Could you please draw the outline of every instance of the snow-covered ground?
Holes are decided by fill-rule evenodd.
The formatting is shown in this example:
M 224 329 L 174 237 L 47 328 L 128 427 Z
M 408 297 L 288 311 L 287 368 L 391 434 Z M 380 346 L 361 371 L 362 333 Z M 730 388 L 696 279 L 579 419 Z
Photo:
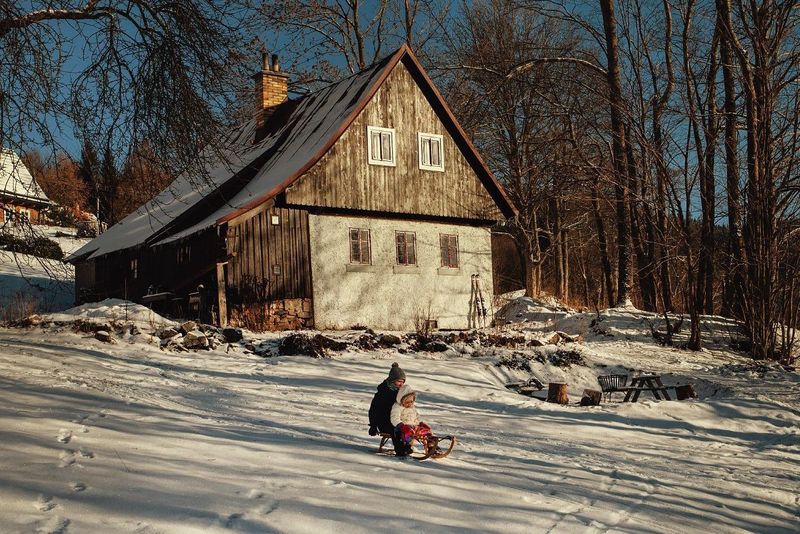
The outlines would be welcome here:
M 751 368 L 747 359 L 725 350 L 727 323 L 717 317 L 706 320 L 710 350 L 693 353 L 657 346 L 649 336 L 647 315 L 630 310 L 606 312 L 592 329 L 589 316 L 566 312 L 552 322 L 528 322 L 522 336 L 535 337 L 556 329 L 586 336 L 582 344 L 563 344 L 578 350 L 588 365 L 565 368 L 533 362 L 534 372 L 544 380 L 567 380 L 572 404 L 563 407 L 516 394 L 503 385 L 528 374 L 495 366 L 501 357 L 552 351 L 552 347 L 516 349 L 458 346 L 444 353 L 400 353 L 394 349 L 332 353 L 330 360 L 288 355 L 262 358 L 244 349 L 245 342 L 275 343 L 278 335 L 247 336 L 244 342 L 199 352 L 164 352 L 148 333 L 121 336 L 111 345 L 60 326 L 0 330 L 0 532 L 111 533 L 318 532 L 623 532 L 627 533 L 748 532 L 798 532 L 800 500 L 800 378 L 777 367 Z M 385 378 L 392 361 L 398 361 L 419 394 L 418 408 L 437 433 L 458 435 L 458 446 L 447 459 L 420 462 L 376 454 L 377 440 L 367 435 L 366 413 L 376 385 Z M 656 402 L 645 392 L 637 404 L 614 402 L 584 409 L 576 405 L 583 387 L 593 386 L 594 376 L 626 369 L 662 372 L 666 383 L 693 382 L 701 397 L 695 401 Z M 90 317 L 87 309 L 69 314 Z
M 11 308 L 11 312 L 5 315 L 19 315 L 14 311 L 32 307 L 31 311 L 47 311 L 62 310 L 71 306 L 74 302 L 74 269 L 72 265 L 54 260 L 0 250 L 0 308 L 5 309 Z M 74 237 L 77 229 L 48 226 L 32 226 L 33 231 L 58 243 L 64 253 L 68 254 L 87 243 L 88 239 Z

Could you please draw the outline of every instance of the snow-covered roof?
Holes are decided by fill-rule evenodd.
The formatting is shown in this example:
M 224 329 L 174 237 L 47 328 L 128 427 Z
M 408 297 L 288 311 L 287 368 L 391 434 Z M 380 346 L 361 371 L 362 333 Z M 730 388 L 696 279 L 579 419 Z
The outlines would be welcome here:
M 289 104 L 285 104 L 269 118 L 277 127 L 267 134 L 268 151 L 274 151 L 275 155 L 267 159 L 254 176 L 231 200 L 186 229 L 176 232 L 158 243 L 160 244 L 182 238 L 214 225 L 221 219 L 241 210 L 255 201 L 265 199 L 285 189 L 293 177 L 306 170 L 322 156 L 331 142 L 337 139 L 348 119 L 372 96 L 372 89 L 385 71 L 389 62 L 385 60 L 375 66 Z
M 25 200 L 49 205 L 50 201 L 40 187 L 36 182 L 20 158 L 15 152 L 7 150 L 0 150 L 0 195 L 14 197 Z
M 177 240 L 220 224 L 272 198 L 284 190 L 309 169 L 326 153 L 366 105 L 395 66 L 405 57 L 410 57 L 413 64 L 422 72 L 409 48 L 404 46 L 373 66 L 318 91 L 294 100 L 288 100 L 275 108 L 267 123 L 263 139 L 254 145 L 255 120 L 234 131 L 229 136 L 223 164 L 217 157 L 207 167 L 207 176 L 202 179 L 195 175 L 182 175 L 159 195 L 77 251 L 66 258 L 69 262 L 82 258 L 94 258 L 117 251 L 143 245 L 153 246 Z M 493 195 L 507 214 L 514 209 L 502 190 L 462 131 L 460 136 L 466 149 L 474 153 Z M 457 125 L 453 116 L 423 71 L 422 75 L 442 104 L 450 120 Z

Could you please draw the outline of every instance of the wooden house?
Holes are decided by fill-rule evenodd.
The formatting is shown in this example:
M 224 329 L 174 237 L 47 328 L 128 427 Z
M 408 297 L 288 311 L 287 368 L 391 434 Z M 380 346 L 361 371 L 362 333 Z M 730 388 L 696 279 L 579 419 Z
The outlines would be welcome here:
M 42 212 L 52 204 L 16 153 L 8 150 L 0 150 L 0 224 L 10 224 L 30 222 L 36 224 L 45 222 Z
M 180 303 L 202 283 L 202 294 L 220 324 L 241 324 L 246 317 L 265 316 L 273 328 L 315 327 L 321 329 L 349 328 L 356 325 L 390 329 L 412 329 L 419 320 L 432 320 L 440 328 L 466 328 L 474 325 L 476 296 L 482 296 L 487 308 L 492 299 L 491 225 L 514 214 L 514 208 L 412 52 L 404 46 L 379 63 L 326 88 L 297 99 L 287 99 L 287 75 L 264 55 L 262 71 L 256 75 L 257 118 L 229 135 L 226 162 L 210 166 L 204 181 L 182 176 L 156 198 L 67 258 L 76 265 L 76 293 L 79 301 L 120 295 L 143 303 L 172 298 Z M 483 281 L 481 295 L 475 295 L 474 274 Z

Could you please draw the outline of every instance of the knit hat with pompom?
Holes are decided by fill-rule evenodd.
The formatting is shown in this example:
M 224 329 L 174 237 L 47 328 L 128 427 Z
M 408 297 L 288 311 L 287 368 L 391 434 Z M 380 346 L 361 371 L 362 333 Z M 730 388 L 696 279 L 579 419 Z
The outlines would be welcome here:
M 399 379 L 405 380 L 406 376 L 405 372 L 400 368 L 398 363 L 394 362 L 389 373 L 387 381 L 392 382 Z

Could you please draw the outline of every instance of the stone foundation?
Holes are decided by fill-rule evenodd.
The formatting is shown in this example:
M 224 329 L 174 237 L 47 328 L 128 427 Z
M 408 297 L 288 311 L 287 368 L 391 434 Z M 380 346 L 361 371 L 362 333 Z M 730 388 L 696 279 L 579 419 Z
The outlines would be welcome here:
M 263 303 L 256 303 L 234 308 L 231 312 L 230 322 L 231 326 L 246 328 L 253 331 L 270 331 L 293 330 L 314 327 L 313 308 L 312 299 L 282 299 Z

